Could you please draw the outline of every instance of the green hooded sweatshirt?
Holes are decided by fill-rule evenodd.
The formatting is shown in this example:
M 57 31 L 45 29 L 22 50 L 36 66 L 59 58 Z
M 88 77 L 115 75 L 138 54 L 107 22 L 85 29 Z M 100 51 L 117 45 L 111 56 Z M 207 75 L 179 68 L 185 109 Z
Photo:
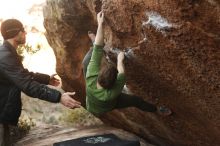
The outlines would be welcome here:
M 94 45 L 91 59 L 87 68 L 86 79 L 86 107 L 88 111 L 96 115 L 99 115 L 112 110 L 115 108 L 117 100 L 117 98 L 121 92 L 124 86 L 125 82 L 125 77 L 124 73 L 119 73 L 117 76 L 117 78 L 112 88 L 110 89 L 103 89 L 105 88 L 99 89 L 97 87 L 97 82 L 98 74 L 100 70 L 101 62 L 103 54 L 103 48 L 102 46 Z

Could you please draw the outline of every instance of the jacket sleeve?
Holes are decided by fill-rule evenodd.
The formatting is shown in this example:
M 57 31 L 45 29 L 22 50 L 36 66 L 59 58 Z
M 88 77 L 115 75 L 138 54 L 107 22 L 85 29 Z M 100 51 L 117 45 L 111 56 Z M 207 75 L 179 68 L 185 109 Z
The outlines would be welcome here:
M 40 83 L 36 81 L 36 76 L 34 76 L 34 74 L 24 69 L 22 65 L 11 55 L 7 55 L 3 58 L 1 58 L 0 63 L 0 69 L 3 74 L 14 84 L 22 91 L 26 94 L 32 97 L 37 98 L 51 102 L 55 102 L 55 103 L 60 101 L 61 93 L 58 91 L 54 89 L 52 89 L 43 84 L 40 84 Z
M 29 72 L 26 68 L 25 71 L 31 74 L 32 74 L 33 77 L 35 81 L 39 82 L 39 83 L 48 85 L 50 80 L 50 76 L 45 74 L 39 73 L 37 73 Z
M 45 74 L 39 73 L 34 73 L 34 75 L 35 81 L 39 82 L 39 83 L 48 85 L 50 80 L 50 76 Z

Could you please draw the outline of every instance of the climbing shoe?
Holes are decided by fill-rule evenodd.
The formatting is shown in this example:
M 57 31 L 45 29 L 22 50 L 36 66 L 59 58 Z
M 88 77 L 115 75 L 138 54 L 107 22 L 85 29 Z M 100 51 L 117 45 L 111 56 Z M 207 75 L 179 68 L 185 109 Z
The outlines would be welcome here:
M 159 106 L 158 108 L 157 106 L 158 113 L 162 116 L 168 116 L 172 114 L 171 108 L 170 110 L 168 107 L 164 106 Z

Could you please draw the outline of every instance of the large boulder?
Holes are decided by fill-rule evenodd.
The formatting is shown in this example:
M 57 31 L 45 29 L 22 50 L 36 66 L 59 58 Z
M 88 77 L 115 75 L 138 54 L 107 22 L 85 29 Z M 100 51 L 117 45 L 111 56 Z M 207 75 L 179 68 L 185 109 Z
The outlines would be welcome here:
M 81 62 L 91 44 L 86 32 L 89 30 L 96 31 L 97 26 L 96 17 L 97 12 L 101 10 L 105 13 L 105 38 L 106 50 L 113 62 L 118 50 L 126 50 L 126 66 L 127 86 L 131 93 L 141 96 L 146 101 L 154 97 L 159 98 L 159 104 L 169 106 L 173 111 L 173 115 L 168 117 L 162 117 L 152 113 L 143 112 L 135 108 L 131 108 L 113 111 L 104 115 L 101 119 L 106 123 L 131 131 L 141 136 L 152 143 L 159 145 L 183 145 L 187 146 L 191 145 L 214 146 L 220 145 L 220 141 L 219 137 L 220 133 L 220 59 L 220 2 L 217 0 L 205 0 L 201 1 L 187 0 L 172 1 L 172 0 L 105 0 L 48 0 L 44 10 L 44 23 L 46 30 L 46 36 L 55 53 L 57 62 L 57 72 L 62 79 L 63 87 L 65 90 L 77 92 L 77 97 L 85 106 L 85 82 L 83 78 Z M 138 42 L 145 38 L 144 42 L 138 45 Z

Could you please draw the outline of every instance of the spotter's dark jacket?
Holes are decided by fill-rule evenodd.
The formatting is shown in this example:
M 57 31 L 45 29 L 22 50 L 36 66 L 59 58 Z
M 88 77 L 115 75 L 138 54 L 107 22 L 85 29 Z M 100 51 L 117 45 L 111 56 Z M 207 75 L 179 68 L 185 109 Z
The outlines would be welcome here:
M 21 101 L 21 91 L 25 93 L 26 95 L 48 101 L 56 103 L 60 101 L 61 93 L 58 91 L 50 88 L 46 86 L 49 82 L 50 78 L 50 76 L 43 74 L 30 72 L 23 67 L 21 60 L 15 49 L 9 42 L 5 41 L 4 41 L 3 45 L 0 46 L 0 124 L 7 124 L 16 125 L 18 122 L 19 117 L 21 113 L 22 104 Z

